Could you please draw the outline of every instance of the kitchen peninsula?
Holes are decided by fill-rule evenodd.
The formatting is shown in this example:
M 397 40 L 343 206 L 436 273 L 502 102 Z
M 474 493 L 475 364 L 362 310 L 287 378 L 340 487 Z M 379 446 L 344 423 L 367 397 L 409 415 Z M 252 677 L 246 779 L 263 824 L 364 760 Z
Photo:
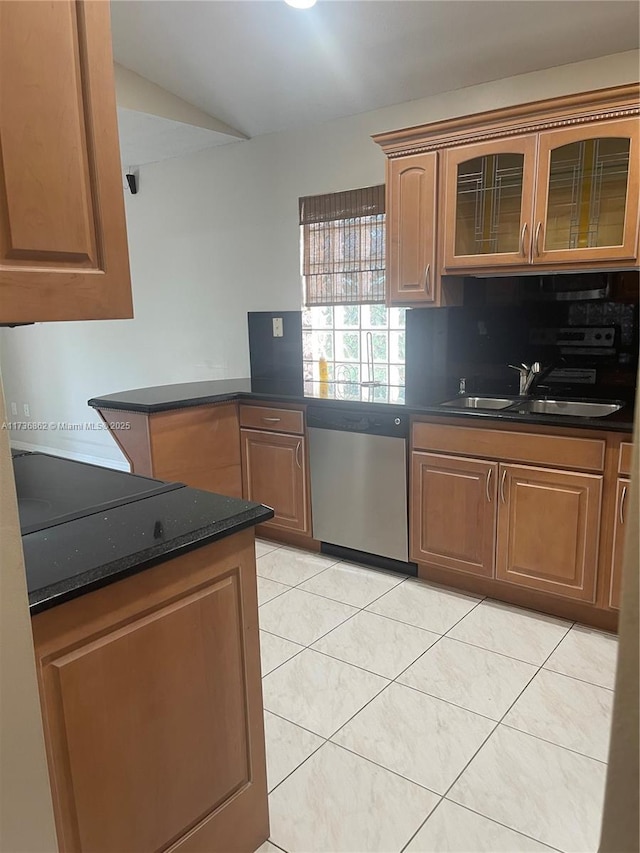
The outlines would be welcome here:
M 36 453 L 15 455 L 14 462 L 43 721 L 59 848 L 66 851 L 96 851 L 169 849 L 176 851 L 243 851 L 256 849 L 268 837 L 268 823 L 253 526 L 272 517 L 272 510 L 258 504 Z

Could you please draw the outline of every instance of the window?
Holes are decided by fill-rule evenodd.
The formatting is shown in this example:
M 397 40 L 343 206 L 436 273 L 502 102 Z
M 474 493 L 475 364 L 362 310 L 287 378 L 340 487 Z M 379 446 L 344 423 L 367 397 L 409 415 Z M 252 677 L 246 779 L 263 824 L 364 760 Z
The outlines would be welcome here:
M 302 271 L 304 287 L 304 302 L 306 306 L 375 303 L 385 303 L 385 206 L 384 185 L 332 194 L 300 198 L 299 203 L 302 237 Z
M 385 232 L 384 185 L 333 194 L 300 198 L 302 271 L 304 291 L 303 332 L 304 377 L 307 388 L 319 379 L 319 358 L 326 358 L 329 380 L 339 396 L 345 399 L 360 399 L 362 383 L 377 383 L 372 389 L 372 398 L 403 402 L 404 398 L 405 370 L 405 309 L 388 309 L 385 304 Z

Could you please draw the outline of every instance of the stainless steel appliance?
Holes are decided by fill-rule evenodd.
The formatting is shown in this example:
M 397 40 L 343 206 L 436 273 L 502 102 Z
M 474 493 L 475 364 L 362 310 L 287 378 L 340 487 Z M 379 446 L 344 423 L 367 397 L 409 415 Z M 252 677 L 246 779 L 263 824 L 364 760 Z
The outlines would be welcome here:
M 313 526 L 313 536 L 321 542 L 403 562 L 408 560 L 407 485 L 407 453 L 408 419 L 404 414 L 310 405 L 307 410 Z

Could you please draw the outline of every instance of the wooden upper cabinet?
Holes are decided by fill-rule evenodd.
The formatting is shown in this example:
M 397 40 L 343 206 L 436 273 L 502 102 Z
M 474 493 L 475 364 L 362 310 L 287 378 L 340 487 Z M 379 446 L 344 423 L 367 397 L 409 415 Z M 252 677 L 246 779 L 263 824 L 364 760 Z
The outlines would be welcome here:
M 388 303 L 393 304 L 434 303 L 437 299 L 437 287 L 435 255 L 436 201 L 436 178 L 437 156 L 435 152 L 416 155 L 388 161 L 387 170 L 387 240 L 388 250 L 387 279 Z
M 444 210 L 440 222 L 443 238 L 444 269 L 451 270 L 488 266 L 519 265 L 528 263 L 531 241 L 531 220 L 535 173 L 536 135 L 530 135 L 508 139 L 467 145 L 445 151 L 443 173 L 443 188 Z
M 497 463 L 476 459 L 460 458 L 438 454 L 414 452 L 412 456 L 410 517 L 411 545 L 411 560 L 487 577 L 493 577 L 495 548 Z
M 109 3 L 98 0 L 68 0 L 20 2 L 8 0 L 0 5 L 0 323 L 82 319 L 127 318 L 133 315 L 115 99 Z
M 587 602 L 595 601 L 603 476 L 501 463 L 499 473 L 496 578 L 529 588 Z
M 627 502 L 629 497 L 630 481 L 619 477 L 617 484 L 617 491 L 615 511 L 615 519 L 613 529 L 613 539 L 611 573 L 609 596 L 609 606 L 616 609 L 620 608 L 621 585 L 622 577 L 626 525 Z
M 535 227 L 532 248 L 532 263 L 554 264 L 571 262 L 635 259 L 637 251 L 638 211 L 640 156 L 639 148 L 640 137 L 637 119 L 620 119 L 566 129 L 540 133 L 535 208 Z
M 435 304 L 444 304 L 447 278 L 469 274 L 533 271 L 532 267 L 559 271 L 629 268 L 638 255 L 638 225 L 640 182 L 640 86 L 636 83 L 499 109 L 374 135 L 387 156 L 390 300 L 429 302 L 420 291 L 429 258 L 425 257 L 423 218 L 421 164 L 438 156 L 437 176 Z M 398 200 L 402 189 L 406 198 L 401 205 Z

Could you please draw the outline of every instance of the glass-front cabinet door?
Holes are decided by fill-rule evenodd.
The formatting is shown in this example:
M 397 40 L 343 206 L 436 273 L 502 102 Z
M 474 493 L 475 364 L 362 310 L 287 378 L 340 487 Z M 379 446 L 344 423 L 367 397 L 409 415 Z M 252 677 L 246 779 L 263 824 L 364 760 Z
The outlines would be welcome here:
M 635 258 L 637 253 L 637 236 L 639 180 L 638 119 L 622 119 L 565 130 L 544 132 L 540 134 L 532 256 L 533 264 L 565 263 L 575 261 L 603 261 Z
M 447 150 L 444 177 L 445 228 L 444 233 L 444 266 L 446 270 L 524 265 L 528 264 L 530 256 L 536 144 L 536 135 L 530 135 L 512 139 L 481 143 Z

